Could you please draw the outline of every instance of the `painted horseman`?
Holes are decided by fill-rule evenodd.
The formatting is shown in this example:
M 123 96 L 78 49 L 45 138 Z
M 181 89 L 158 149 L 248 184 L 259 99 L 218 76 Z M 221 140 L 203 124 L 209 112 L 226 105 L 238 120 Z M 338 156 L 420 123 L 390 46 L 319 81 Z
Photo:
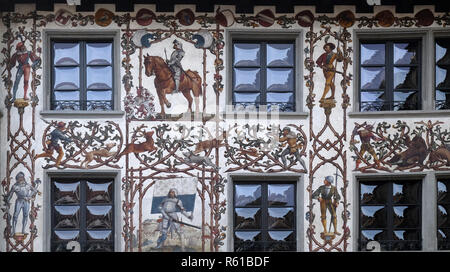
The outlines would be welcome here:
M 182 43 L 175 39 L 173 42 L 173 47 L 176 51 L 173 51 L 171 55 L 170 60 L 166 61 L 173 74 L 175 83 L 175 88 L 173 92 L 174 93 L 178 93 L 179 91 L 180 82 L 181 74 L 183 71 L 182 64 L 181 66 L 181 61 L 185 55 L 185 51 L 182 48 Z

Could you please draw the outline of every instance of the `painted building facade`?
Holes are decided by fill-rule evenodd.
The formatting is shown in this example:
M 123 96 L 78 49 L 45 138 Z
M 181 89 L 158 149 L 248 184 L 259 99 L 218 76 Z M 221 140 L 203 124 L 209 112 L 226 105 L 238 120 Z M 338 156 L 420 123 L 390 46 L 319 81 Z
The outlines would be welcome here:
M 449 248 L 450 225 L 448 219 L 450 179 L 450 77 L 447 71 L 450 64 L 450 15 L 431 6 L 416 6 L 411 13 L 396 12 L 396 6 L 373 6 L 373 12 L 358 12 L 352 5 L 336 5 L 332 13 L 316 12 L 316 6 L 295 6 L 293 13 L 278 13 L 274 6 L 254 6 L 254 13 L 238 13 L 233 5 L 216 5 L 212 12 L 197 12 L 195 5 L 175 5 L 173 12 L 161 12 L 152 4 L 135 4 L 132 12 L 116 11 L 112 4 L 96 4 L 93 11 L 80 11 L 74 6 L 55 4 L 53 11 L 43 11 L 30 4 L 16 4 L 14 12 L 2 12 L 1 72 L 2 76 L 0 99 L 3 116 L 0 120 L 1 231 L 0 251 L 298 251 L 445 250 Z

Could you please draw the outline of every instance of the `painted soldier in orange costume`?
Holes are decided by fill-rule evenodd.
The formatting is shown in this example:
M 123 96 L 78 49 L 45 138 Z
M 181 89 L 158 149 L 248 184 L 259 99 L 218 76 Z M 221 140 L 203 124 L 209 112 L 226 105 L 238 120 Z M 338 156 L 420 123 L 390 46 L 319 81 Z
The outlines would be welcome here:
M 14 68 L 16 62 L 18 63 L 16 76 L 13 87 L 13 94 L 12 101 L 15 101 L 18 88 L 22 76 L 24 77 L 23 81 L 24 87 L 24 95 L 23 99 L 28 101 L 27 95 L 28 85 L 31 69 L 35 69 L 36 66 L 40 65 L 41 59 L 32 52 L 27 50 L 24 42 L 19 42 L 16 46 L 16 52 L 12 56 L 9 65 Z M 28 63 L 31 59 L 31 65 Z
M 335 93 L 335 88 L 334 79 L 336 71 L 334 64 L 335 60 L 341 62 L 339 61 L 343 61 L 343 57 L 341 52 L 339 48 L 337 50 L 337 54 L 332 51 L 337 47 L 332 43 L 326 43 L 323 48 L 326 51 L 317 59 L 316 63 L 319 67 L 323 69 L 323 73 L 326 80 L 325 86 L 322 97 L 321 97 L 320 101 L 324 101 L 326 99 L 334 99 Z M 329 98 L 325 98 L 325 97 L 331 88 L 331 95 Z
M 281 153 L 281 158 L 283 163 L 285 167 L 287 167 L 287 163 L 286 156 L 290 154 L 295 156 L 295 157 L 305 170 L 306 170 L 306 166 L 305 163 L 301 157 L 299 150 L 303 147 L 303 143 L 297 143 L 297 136 L 295 132 L 291 131 L 289 127 L 284 127 L 282 131 L 283 135 L 278 141 L 282 143 L 282 147 L 285 147 L 287 144 L 287 148 Z
M 373 126 L 374 125 L 366 124 L 362 129 L 358 131 L 359 127 L 355 127 L 355 133 L 359 135 L 361 142 L 361 146 L 359 154 L 360 157 L 362 157 L 366 151 L 373 156 L 376 165 L 379 166 L 380 162 L 377 156 L 375 151 L 372 146 L 370 142 L 372 140 L 376 141 L 380 141 L 384 139 L 378 137 L 372 132 Z M 356 168 L 359 168 L 360 162 L 361 164 L 361 159 L 358 158 L 356 161 Z

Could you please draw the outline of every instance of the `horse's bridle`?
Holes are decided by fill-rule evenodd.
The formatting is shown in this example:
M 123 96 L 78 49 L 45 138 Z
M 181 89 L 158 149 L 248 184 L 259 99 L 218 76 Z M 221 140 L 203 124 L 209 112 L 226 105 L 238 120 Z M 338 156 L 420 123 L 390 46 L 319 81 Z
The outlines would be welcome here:
M 148 59 L 150 58 L 145 57 L 144 64 L 144 65 L 148 66 L 145 64 L 149 63 L 147 64 L 152 65 L 150 60 Z M 150 76 L 151 76 L 155 74 L 154 71 L 153 66 L 149 75 Z

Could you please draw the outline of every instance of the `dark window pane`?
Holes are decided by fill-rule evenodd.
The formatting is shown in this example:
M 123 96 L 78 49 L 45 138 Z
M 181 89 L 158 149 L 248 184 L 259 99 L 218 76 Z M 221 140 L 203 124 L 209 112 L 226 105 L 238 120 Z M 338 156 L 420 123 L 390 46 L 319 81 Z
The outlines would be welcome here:
M 235 91 L 259 91 L 260 89 L 260 69 L 246 68 L 235 68 L 234 71 L 234 77 L 235 81 L 234 88 Z
M 395 111 L 404 110 L 415 110 L 419 109 L 418 104 L 419 106 L 419 95 L 418 91 L 395 91 L 394 94 L 393 110 Z
M 383 67 L 377 68 L 379 67 L 362 67 L 361 70 L 361 89 L 384 89 L 385 87 L 385 68 Z
M 59 65 L 63 66 L 72 65 L 77 65 L 79 64 L 80 54 L 80 48 L 78 43 L 54 43 L 54 65 Z
M 406 182 L 402 183 L 393 183 L 393 200 L 394 204 L 415 204 L 419 202 L 420 198 L 419 192 L 420 184 L 419 182 Z
M 366 65 L 385 64 L 385 44 L 361 44 L 361 65 Z
M 385 183 L 381 184 L 367 183 L 363 183 L 362 181 L 361 186 L 361 190 L 360 194 L 361 204 L 384 204 L 387 202 L 388 184 Z
M 394 213 L 394 227 L 397 228 L 418 228 L 420 227 L 419 222 L 420 222 L 419 215 L 419 208 L 414 206 L 395 206 L 393 207 Z
M 418 72 L 417 74 L 418 69 L 417 68 L 409 67 L 395 67 L 394 70 L 394 88 L 397 89 L 417 89 L 418 87 L 417 83 L 418 81 Z
M 364 228 L 380 228 L 387 227 L 387 217 L 386 210 L 384 206 L 361 206 L 361 227 Z
M 437 237 L 438 241 L 438 250 L 449 250 L 450 248 L 450 229 L 448 228 L 444 229 L 438 229 Z
M 87 203 L 91 204 L 94 203 L 111 203 L 112 197 L 112 182 L 87 182 Z
M 87 252 L 110 252 L 114 251 L 113 245 L 110 243 L 97 243 L 99 242 L 94 243 L 90 242 L 89 244 L 88 242 L 88 247 L 86 251 Z
M 53 227 L 57 229 L 62 228 L 80 228 L 79 221 L 80 216 L 79 211 L 80 207 L 78 206 L 55 206 L 55 227 Z
M 450 205 L 448 204 L 440 204 L 442 205 L 438 205 L 437 219 L 438 223 L 438 227 L 442 228 L 446 227 L 445 228 L 449 227 L 450 229 L 450 220 L 448 212 L 450 211 Z
M 87 228 L 91 229 L 92 228 L 112 228 L 112 207 L 110 206 L 87 206 Z
M 439 89 L 449 89 L 450 87 L 450 75 L 449 70 L 441 68 L 440 69 L 437 65 L 436 70 L 436 88 Z
M 450 203 L 450 196 L 449 191 L 450 185 L 450 181 L 438 181 L 438 203 Z
M 290 68 L 286 69 L 287 68 L 271 68 L 267 69 L 267 90 L 270 91 L 292 91 L 294 88 L 294 70 Z
M 260 229 L 261 227 L 261 210 L 258 208 L 236 208 L 235 211 L 235 229 Z
M 55 67 L 54 70 L 54 90 L 77 90 L 79 87 L 79 68 L 77 67 Z
M 294 209 L 292 208 L 269 208 L 268 211 L 268 228 L 271 229 L 294 229 L 295 227 L 295 218 Z
M 402 65 L 413 64 L 417 63 L 417 43 L 394 43 L 394 64 L 397 65 Z
M 268 197 L 269 205 L 274 206 L 294 206 L 294 185 L 290 184 L 271 184 L 273 185 L 268 185 Z
M 109 65 L 113 62 L 111 61 L 112 51 L 112 43 L 87 43 L 86 46 L 86 61 L 87 65 Z
M 60 205 L 65 204 L 79 204 L 79 188 L 80 182 L 74 182 L 66 183 L 54 182 L 54 191 L 55 193 L 54 204 Z
M 236 185 L 235 188 L 235 206 L 244 206 L 261 205 L 261 186 L 259 185 Z
M 293 66 L 294 64 L 294 45 L 292 44 L 268 44 L 267 47 L 267 65 L 270 66 Z
M 261 45 L 257 44 L 256 44 L 234 43 L 234 65 L 237 66 L 259 66 L 260 64 L 260 46 Z
M 103 67 L 101 66 L 97 67 L 93 66 L 95 67 L 87 67 L 87 89 L 111 89 L 112 87 L 112 68 L 111 66 L 107 66 Z

